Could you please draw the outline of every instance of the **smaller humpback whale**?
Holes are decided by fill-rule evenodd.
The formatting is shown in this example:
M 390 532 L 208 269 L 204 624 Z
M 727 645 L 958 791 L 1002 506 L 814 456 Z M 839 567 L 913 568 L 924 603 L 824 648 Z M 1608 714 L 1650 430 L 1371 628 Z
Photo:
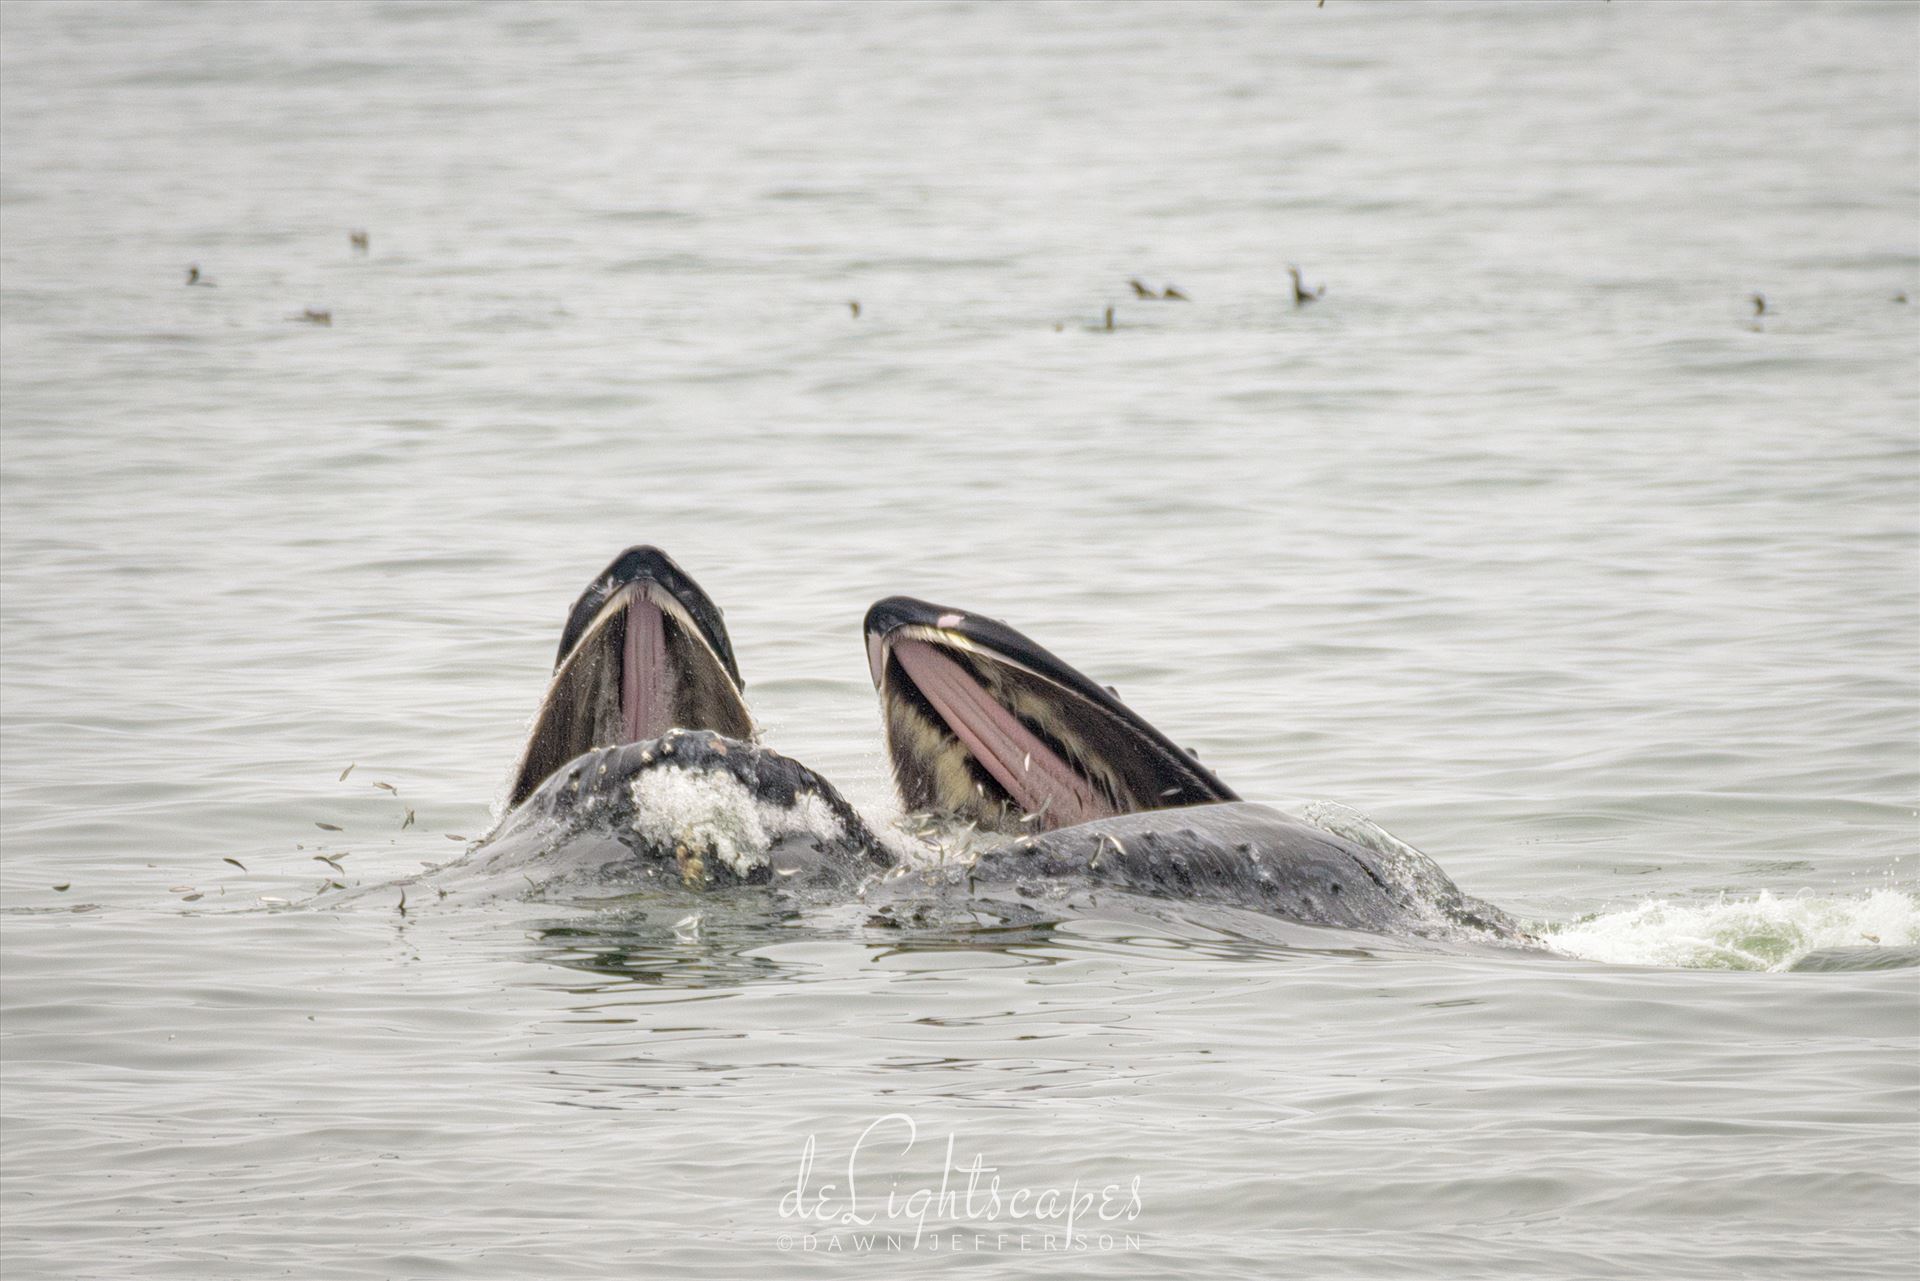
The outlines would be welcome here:
M 598 900 L 647 887 L 722 888 L 735 885 L 848 887 L 894 858 L 833 786 L 804 765 L 756 744 L 737 663 L 719 608 L 691 577 L 661 550 L 644 544 L 624 551 L 575 599 L 562 630 L 552 676 L 509 786 L 506 815 L 463 859 L 410 882 L 448 894 L 571 896 Z
M 1323 283 L 1310 291 L 1304 287 L 1301 272 L 1297 266 L 1289 265 L 1287 271 L 1291 279 L 1294 305 L 1299 308 L 1324 296 L 1326 287 Z

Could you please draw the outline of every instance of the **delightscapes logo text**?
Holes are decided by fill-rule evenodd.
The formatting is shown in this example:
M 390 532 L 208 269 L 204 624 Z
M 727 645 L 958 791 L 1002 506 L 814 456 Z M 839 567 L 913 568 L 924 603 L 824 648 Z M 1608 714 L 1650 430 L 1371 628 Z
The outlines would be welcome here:
M 843 1159 L 823 1151 L 817 1135 L 809 1134 L 801 1149 L 795 1182 L 778 1203 L 783 1226 L 777 1241 L 780 1249 L 830 1253 L 915 1252 L 934 1253 L 1139 1251 L 1143 1246 L 1136 1222 L 1144 1209 L 1139 1175 L 1089 1186 L 1077 1177 L 1062 1185 L 1013 1184 L 977 1150 L 963 1160 L 958 1135 L 949 1132 L 943 1145 L 919 1144 L 918 1125 L 907 1113 L 889 1113 L 868 1124 L 848 1145 Z

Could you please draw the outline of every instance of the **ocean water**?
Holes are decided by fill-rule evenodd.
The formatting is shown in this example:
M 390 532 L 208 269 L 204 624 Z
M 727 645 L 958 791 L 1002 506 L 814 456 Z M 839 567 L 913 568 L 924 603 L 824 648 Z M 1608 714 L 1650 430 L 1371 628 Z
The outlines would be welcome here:
M 1920 12 L 1901 4 L 1299 4 L 1278 5 L 577 6 L 8 3 L 0 12 L 0 1260 L 8 1278 L 786 1276 L 874 1269 L 1000 1277 L 1912 1277 L 1920 1253 Z M 384 890 L 489 829 L 573 595 L 625 545 L 664 546 L 723 604 L 765 740 L 826 774 L 877 824 L 896 815 L 858 626 L 867 602 L 902 591 L 1004 618 L 1100 679 L 1254 800 L 1352 806 L 1547 934 L 1550 952 L 1497 952 L 1334 932 L 1279 941 L 1246 916 L 1167 902 L 1008 929 L 879 929 L 854 907 L 793 912 L 756 896 L 670 896 L 594 913 L 516 901 L 444 910 Z M 1326 294 L 1296 307 L 1287 265 Z M 1137 300 L 1131 276 L 1191 301 Z

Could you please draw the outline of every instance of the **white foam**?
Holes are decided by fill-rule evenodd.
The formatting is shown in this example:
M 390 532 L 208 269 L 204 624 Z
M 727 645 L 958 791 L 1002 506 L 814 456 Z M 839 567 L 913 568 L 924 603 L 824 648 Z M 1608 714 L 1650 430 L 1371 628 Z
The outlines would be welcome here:
M 1611 963 L 1744 970 L 1785 970 L 1812 951 L 1829 948 L 1910 947 L 1920 943 L 1920 898 L 1898 890 L 1882 889 L 1860 896 L 1840 898 L 1805 896 L 1781 898 L 1763 890 L 1758 895 L 1694 903 L 1652 900 L 1622 911 L 1601 914 L 1542 931 L 1542 940 L 1554 950 L 1585 959 Z
M 756 868 L 769 866 L 772 847 L 784 837 L 799 835 L 831 842 L 845 838 L 844 827 L 819 794 L 801 793 L 791 808 L 757 798 L 740 781 L 724 771 L 695 771 L 664 765 L 640 773 L 631 784 L 635 805 L 633 828 L 647 842 L 669 852 L 681 845 L 715 857 L 743 879 Z

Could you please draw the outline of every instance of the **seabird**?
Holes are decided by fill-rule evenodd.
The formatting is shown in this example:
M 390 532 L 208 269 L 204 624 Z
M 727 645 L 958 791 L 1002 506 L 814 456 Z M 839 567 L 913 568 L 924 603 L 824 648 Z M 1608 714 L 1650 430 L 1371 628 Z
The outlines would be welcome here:
M 1326 291 L 1324 283 L 1309 292 L 1304 288 L 1300 271 L 1296 266 L 1288 265 L 1287 270 L 1292 281 L 1293 297 L 1297 308 L 1322 297 Z

